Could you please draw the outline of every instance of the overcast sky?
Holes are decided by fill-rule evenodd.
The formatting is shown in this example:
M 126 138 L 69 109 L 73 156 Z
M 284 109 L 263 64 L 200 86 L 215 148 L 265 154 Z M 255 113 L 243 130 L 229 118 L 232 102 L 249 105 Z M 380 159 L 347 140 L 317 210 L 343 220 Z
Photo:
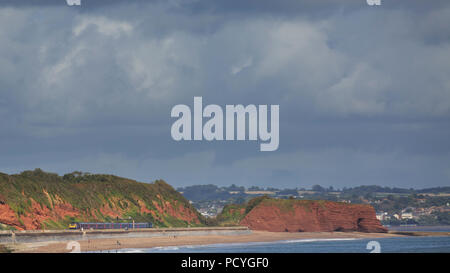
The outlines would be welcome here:
M 290 187 L 309 187 L 316 184 L 338 188 L 360 185 L 376 185 L 419 188 L 450 185 L 450 1 L 383 0 L 381 8 L 368 6 L 364 0 L 333 1 L 329 0 L 228 1 L 177 0 L 167 1 L 82 1 L 82 7 L 68 7 L 64 0 L 38 1 L 0 1 L 0 171 L 10 174 L 36 168 L 61 174 L 77 170 L 95 173 L 110 173 L 146 182 L 161 178 L 176 187 L 197 184 Z M 177 142 L 171 139 L 170 128 L 174 121 L 169 114 L 175 104 L 193 105 L 193 96 L 203 96 L 203 104 L 280 104 L 280 146 L 276 152 L 259 152 L 259 142 Z

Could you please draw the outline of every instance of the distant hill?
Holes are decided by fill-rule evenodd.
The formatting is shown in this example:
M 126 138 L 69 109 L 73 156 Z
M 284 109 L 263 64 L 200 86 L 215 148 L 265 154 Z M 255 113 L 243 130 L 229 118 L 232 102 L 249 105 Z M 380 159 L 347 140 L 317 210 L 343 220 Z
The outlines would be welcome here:
M 142 183 L 112 175 L 96 174 L 90 174 L 75 172 L 62 176 L 37 169 L 33 171 L 25 171 L 19 174 L 9 175 L 0 173 L 0 229 L 62 229 L 67 228 L 69 223 L 75 221 L 116 221 L 117 217 L 126 219 L 130 217 L 137 222 L 151 222 L 158 227 L 204 226 L 206 220 L 190 204 L 184 197 L 165 182 L 161 180 L 150 183 Z
M 450 187 L 439 187 L 419 189 L 411 189 L 392 187 L 386 187 L 374 185 L 367 185 L 341 189 L 325 188 L 319 185 L 315 185 L 310 189 L 300 188 L 291 188 L 279 189 L 271 187 L 263 188 L 252 186 L 247 189 L 241 186 L 232 185 L 228 187 L 221 187 L 211 184 L 206 185 L 195 185 L 177 188 L 187 199 L 196 202 L 202 202 L 214 200 L 225 200 L 234 199 L 233 202 L 240 201 L 244 201 L 256 196 L 260 196 L 270 193 L 275 197 L 282 197 L 306 195 L 307 199 L 326 199 L 332 201 L 338 195 L 342 198 L 347 200 L 351 199 L 355 196 L 382 195 L 392 195 L 435 194 L 450 193 Z

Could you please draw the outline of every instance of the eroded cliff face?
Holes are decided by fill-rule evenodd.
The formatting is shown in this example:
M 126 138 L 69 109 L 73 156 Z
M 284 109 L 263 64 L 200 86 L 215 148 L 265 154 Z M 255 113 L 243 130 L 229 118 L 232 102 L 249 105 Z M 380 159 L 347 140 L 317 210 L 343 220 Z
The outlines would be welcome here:
M 62 177 L 37 170 L 15 175 L 0 174 L 0 223 L 19 230 L 48 229 L 68 228 L 68 223 L 75 221 L 96 222 L 113 221 L 116 217 L 123 218 L 131 217 L 139 222 L 151 222 L 156 226 L 167 227 L 182 226 L 203 226 L 201 215 L 189 204 L 189 202 L 164 181 L 157 181 L 151 184 L 138 182 L 118 177 L 106 175 L 82 175 Z
M 253 230 L 259 230 L 277 232 L 329 232 L 336 231 L 383 232 L 388 232 L 376 218 L 375 212 L 374 208 L 368 205 L 350 204 L 336 202 L 326 201 L 292 200 L 267 199 L 262 201 L 243 217 L 239 224 L 247 226 Z
M 56 205 L 50 208 L 37 203 L 32 199 L 30 199 L 32 204 L 29 210 L 25 213 L 21 215 L 17 215 L 8 204 L 0 204 L 0 223 L 13 227 L 18 230 L 30 230 L 54 228 L 47 223 L 52 222 L 57 223 L 62 221 L 65 227 L 67 219 L 82 219 L 82 221 L 104 221 L 106 216 L 114 219 L 117 217 L 124 218 L 128 211 L 118 208 L 113 209 L 105 205 L 98 210 L 84 211 L 76 209 L 70 204 L 64 203 Z M 165 222 L 165 216 L 169 216 L 179 220 L 184 221 L 189 224 L 201 224 L 198 215 L 190 209 L 175 201 L 173 207 L 170 202 L 165 201 L 163 207 L 159 207 L 156 201 L 157 210 L 152 210 L 146 207 L 143 201 L 139 201 L 141 215 L 150 214 L 154 218 L 148 221 Z

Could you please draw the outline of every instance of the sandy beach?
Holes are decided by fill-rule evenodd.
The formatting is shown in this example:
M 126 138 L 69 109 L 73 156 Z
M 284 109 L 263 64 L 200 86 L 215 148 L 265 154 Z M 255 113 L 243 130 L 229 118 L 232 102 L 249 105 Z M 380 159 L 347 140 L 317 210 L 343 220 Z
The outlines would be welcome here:
M 359 238 L 380 238 L 406 236 L 406 235 L 391 233 L 371 233 L 349 232 L 306 232 L 298 233 L 276 232 L 252 231 L 251 233 L 239 235 L 225 235 L 175 236 L 166 236 L 143 238 L 109 238 L 85 240 L 79 241 L 81 252 L 98 251 L 104 251 L 131 248 L 147 248 L 158 247 L 213 244 L 224 243 L 266 242 L 285 240 L 304 239 Z M 40 242 L 38 243 L 25 243 L 7 246 L 14 252 L 23 253 L 60 253 L 71 252 L 66 248 L 68 242 Z

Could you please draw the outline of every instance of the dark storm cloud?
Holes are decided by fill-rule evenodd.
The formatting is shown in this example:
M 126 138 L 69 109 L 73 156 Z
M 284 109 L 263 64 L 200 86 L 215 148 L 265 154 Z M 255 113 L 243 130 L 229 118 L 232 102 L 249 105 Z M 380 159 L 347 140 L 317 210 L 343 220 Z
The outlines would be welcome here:
M 384 1 L 380 8 L 369 7 L 362 1 L 256 1 L 82 1 L 82 7 L 68 7 L 61 1 L 0 1 L 0 150 L 0 171 L 11 173 L 37 167 L 61 173 L 76 170 L 111 173 L 147 181 L 162 178 L 175 185 L 206 183 L 272 186 L 301 187 L 317 184 L 338 187 L 365 184 L 424 187 L 450 184 L 450 29 L 450 4 L 445 1 Z M 203 95 L 204 104 L 280 104 L 280 149 L 271 153 L 260 153 L 258 143 L 174 142 L 170 135 L 170 109 L 175 104 L 192 104 L 194 95 Z

